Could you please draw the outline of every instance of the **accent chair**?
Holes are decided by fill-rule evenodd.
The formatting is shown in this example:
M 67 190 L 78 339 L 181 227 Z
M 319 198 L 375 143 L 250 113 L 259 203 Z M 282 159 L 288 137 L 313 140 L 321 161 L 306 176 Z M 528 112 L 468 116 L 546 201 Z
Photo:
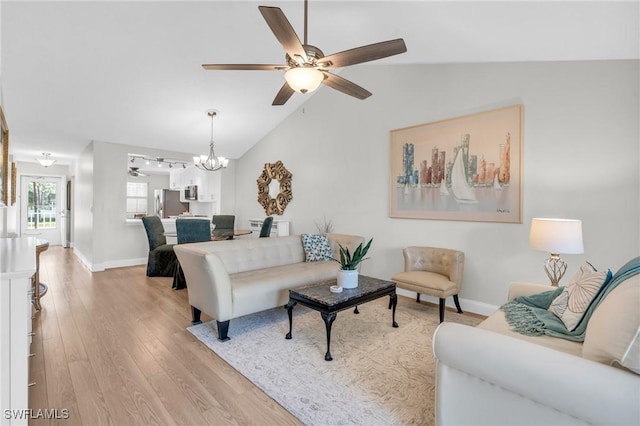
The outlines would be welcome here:
M 424 293 L 439 298 L 439 310 L 440 322 L 444 322 L 445 301 L 447 296 L 452 296 L 458 312 L 462 313 L 458 298 L 462 283 L 464 264 L 464 252 L 444 248 L 412 246 L 403 249 L 404 265 L 404 272 L 397 273 L 390 279 L 400 288 L 416 292 L 417 296 L 416 302 L 420 303 L 420 294 Z

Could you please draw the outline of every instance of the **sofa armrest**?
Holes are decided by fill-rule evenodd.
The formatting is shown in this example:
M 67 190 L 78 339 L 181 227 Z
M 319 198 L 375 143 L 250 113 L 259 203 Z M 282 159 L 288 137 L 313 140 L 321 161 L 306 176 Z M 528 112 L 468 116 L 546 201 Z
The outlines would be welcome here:
M 436 388 L 436 425 L 465 424 L 484 425 L 507 424 L 596 424 L 621 425 L 640 424 L 640 377 L 635 374 L 490 331 L 452 323 L 443 323 L 436 330 L 433 341 L 434 354 L 437 359 Z
M 508 300 L 512 300 L 516 297 L 523 296 L 531 296 L 531 295 L 547 291 L 554 290 L 555 288 L 548 285 L 540 284 L 536 283 L 520 282 L 511 282 L 509 289 Z
M 233 311 L 233 304 L 230 277 L 222 260 L 215 254 L 200 247 L 203 243 L 175 245 L 174 249 L 184 273 L 187 284 L 189 301 L 190 305 L 200 310 L 220 322 L 232 319 Z

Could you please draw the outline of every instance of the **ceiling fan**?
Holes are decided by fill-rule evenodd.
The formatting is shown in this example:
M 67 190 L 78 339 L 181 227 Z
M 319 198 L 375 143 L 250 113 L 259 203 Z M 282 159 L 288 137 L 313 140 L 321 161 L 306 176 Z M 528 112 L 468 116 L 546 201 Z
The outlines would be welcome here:
M 301 43 L 293 28 L 281 9 L 277 7 L 259 6 L 260 12 L 277 39 L 282 45 L 285 51 L 286 64 L 203 64 L 203 68 L 207 70 L 285 70 L 285 83 L 276 96 L 272 105 L 284 105 L 295 91 L 305 94 L 316 89 L 322 84 L 361 100 L 371 96 L 370 92 L 354 83 L 330 72 L 331 69 L 343 67 L 376 60 L 406 52 L 406 46 L 402 38 L 362 46 L 325 56 L 318 47 L 308 44 L 307 37 L 308 0 L 304 0 L 304 43 Z
M 128 173 L 130 176 L 137 177 L 142 177 L 147 176 L 147 175 L 139 171 L 139 167 L 129 167 L 129 169 Z

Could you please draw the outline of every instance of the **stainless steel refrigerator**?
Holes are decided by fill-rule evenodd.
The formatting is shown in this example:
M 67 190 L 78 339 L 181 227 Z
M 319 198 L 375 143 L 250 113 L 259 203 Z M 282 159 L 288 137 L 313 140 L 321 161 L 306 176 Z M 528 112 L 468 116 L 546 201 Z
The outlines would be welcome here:
M 154 206 L 155 214 L 161 218 L 168 218 L 171 216 L 177 216 L 185 212 L 189 212 L 189 202 L 184 203 L 180 201 L 180 191 L 176 190 L 162 189 L 154 190 Z

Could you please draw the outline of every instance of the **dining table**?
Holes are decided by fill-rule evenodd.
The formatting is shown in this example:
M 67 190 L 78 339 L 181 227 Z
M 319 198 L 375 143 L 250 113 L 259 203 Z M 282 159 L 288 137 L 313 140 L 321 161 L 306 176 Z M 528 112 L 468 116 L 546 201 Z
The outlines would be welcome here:
M 241 236 L 249 235 L 252 234 L 252 230 L 248 229 L 234 229 L 233 234 L 234 237 Z M 177 232 L 166 232 L 162 234 L 166 237 L 172 237 L 177 238 Z M 228 238 L 216 238 L 212 235 L 210 240 L 215 241 L 225 240 Z

